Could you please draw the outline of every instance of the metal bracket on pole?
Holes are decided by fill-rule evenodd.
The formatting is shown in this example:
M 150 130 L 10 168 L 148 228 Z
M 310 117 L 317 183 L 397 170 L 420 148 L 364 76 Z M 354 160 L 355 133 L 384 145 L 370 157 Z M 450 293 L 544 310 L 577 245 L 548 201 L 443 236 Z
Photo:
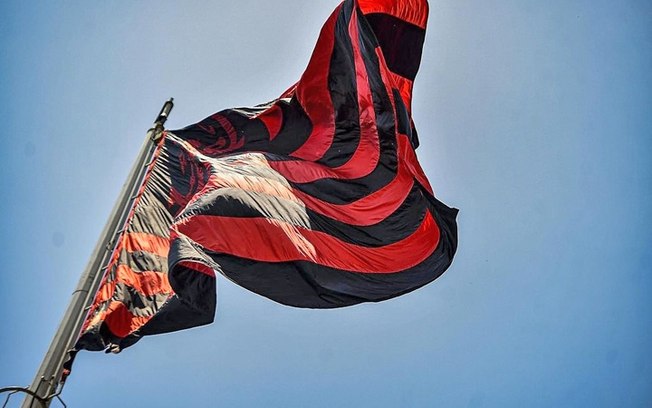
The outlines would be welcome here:
M 153 127 L 148 130 L 147 134 L 150 139 L 156 144 L 161 138 L 164 130 L 164 125 L 167 120 L 170 113 L 174 105 L 173 98 L 170 98 L 163 106 L 157 118 L 154 123 Z
M 163 106 L 152 127 L 147 131 L 147 137 L 123 187 L 117 201 L 77 286 L 62 320 L 54 336 L 42 363 L 28 391 L 28 395 L 23 402 L 22 408 L 48 407 L 53 398 L 59 395 L 62 385 L 63 366 L 75 346 L 87 314 L 104 277 L 119 234 L 125 230 L 128 220 L 128 216 L 143 182 L 148 166 L 152 162 L 157 142 L 163 137 L 164 125 L 173 107 L 173 100 L 171 97 Z

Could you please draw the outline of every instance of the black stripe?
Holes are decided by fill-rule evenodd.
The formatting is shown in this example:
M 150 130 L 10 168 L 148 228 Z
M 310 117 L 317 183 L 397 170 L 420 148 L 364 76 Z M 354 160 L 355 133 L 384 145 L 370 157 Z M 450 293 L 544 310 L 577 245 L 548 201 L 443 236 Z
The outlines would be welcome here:
M 289 101 L 280 101 L 277 103 L 282 112 L 282 122 L 280 130 L 275 139 L 271 141 L 269 151 L 282 155 L 287 155 L 296 150 L 305 143 L 312 131 L 313 126 L 305 111 L 296 98 L 294 97 Z
M 408 22 L 391 15 L 382 13 L 371 13 L 366 15 L 366 19 L 371 26 L 381 48 L 389 69 L 399 75 L 410 80 L 414 80 L 418 71 L 421 61 L 423 44 L 425 39 L 425 30 Z
M 418 135 L 402 97 L 397 89 L 392 89 L 396 109 L 397 121 L 397 131 L 408 136 L 409 139 L 412 146 L 415 151 L 419 146 L 419 142 Z
M 223 188 L 212 191 L 204 195 L 195 202 L 181 215 L 179 219 L 195 215 L 200 215 L 234 217 L 264 217 L 283 221 L 295 220 L 294 225 L 329 234 L 344 242 L 367 247 L 379 247 L 394 243 L 410 236 L 419 228 L 425 216 L 429 203 L 416 183 L 405 200 L 397 210 L 388 217 L 376 224 L 368 226 L 353 226 L 320 214 L 293 202 L 282 200 L 277 197 L 263 194 L 252 193 L 232 188 Z M 300 213 L 304 213 L 308 216 L 301 218 Z
M 176 217 L 192 197 L 196 193 L 203 187 L 209 178 L 210 172 L 207 164 L 192 154 L 175 139 L 175 135 L 170 134 L 165 140 L 149 183 L 155 193 L 156 200 L 162 203 L 172 217 Z M 160 236 L 168 236 L 167 230 L 165 234 Z
M 132 233 L 145 233 L 166 238 L 169 236 L 169 228 L 173 220 L 169 211 L 163 203 L 161 199 L 163 194 L 154 194 L 151 190 L 152 183 L 148 183 L 148 186 L 143 194 L 141 200 L 137 205 L 128 227 L 127 232 Z
M 141 251 L 129 252 L 123 249 L 120 253 L 118 260 L 119 265 L 125 265 L 133 271 L 137 273 L 152 271 L 167 273 L 168 267 L 167 258 L 158 256 L 154 254 Z
M 356 70 L 352 40 L 348 34 L 348 28 L 351 20 L 353 9 L 351 2 L 346 2 L 342 8 L 335 25 L 334 45 L 330 60 L 328 78 L 328 89 L 333 103 L 335 128 L 332 144 L 318 162 L 331 167 L 338 167 L 347 162 L 355 152 L 360 142 L 360 118 L 356 78 Z
M 389 274 L 375 274 L 350 272 L 327 267 L 304 261 L 298 262 L 274 263 L 258 262 L 222 254 L 205 251 L 219 266 L 223 274 L 239 285 L 274 301 L 291 306 L 309 308 L 333 308 L 353 305 L 364 302 L 376 302 L 399 296 L 414 290 L 434 280 L 446 270 L 452 261 L 457 245 L 457 233 L 455 221 L 457 210 L 451 209 L 435 200 L 439 208 L 434 214 L 440 228 L 441 236 L 440 243 L 433 253 L 420 264 L 401 272 Z

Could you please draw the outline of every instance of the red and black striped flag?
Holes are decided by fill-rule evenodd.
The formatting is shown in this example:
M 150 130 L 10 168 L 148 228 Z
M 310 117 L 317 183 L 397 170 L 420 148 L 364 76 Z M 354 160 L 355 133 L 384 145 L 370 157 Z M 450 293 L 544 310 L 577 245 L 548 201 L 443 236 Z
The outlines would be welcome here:
M 332 308 L 384 300 L 412 291 L 436 279 L 449 267 L 456 248 L 456 212 L 436 199 L 414 153 L 419 141 L 411 117 L 412 86 L 420 63 L 428 12 L 427 0 L 346 0 L 334 11 L 323 28 L 306 71 L 296 85 L 275 101 L 251 108 L 226 109 L 182 130 L 167 132 L 157 146 L 156 153 L 83 328 L 77 349 L 120 351 L 145 335 L 174 331 L 212 322 L 216 304 L 216 272 L 246 288 L 285 305 L 310 308 Z

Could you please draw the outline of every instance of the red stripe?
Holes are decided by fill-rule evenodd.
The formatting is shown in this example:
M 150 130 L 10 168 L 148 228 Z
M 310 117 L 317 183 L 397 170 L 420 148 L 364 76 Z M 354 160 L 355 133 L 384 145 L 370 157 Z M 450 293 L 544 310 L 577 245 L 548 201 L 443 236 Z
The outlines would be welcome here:
M 188 218 L 173 226 L 173 235 L 182 234 L 209 250 L 248 259 L 267 262 L 309 261 L 322 265 L 348 271 L 364 273 L 396 273 L 414 266 L 425 260 L 436 248 L 439 241 L 439 230 L 431 214 L 428 212 L 422 223 L 414 233 L 405 239 L 382 247 L 372 248 L 346 243 L 326 233 L 295 226 L 285 222 L 261 217 L 253 218 L 206 216 L 196 216 Z
M 114 278 L 109 282 L 104 284 L 99 290 L 94 303 L 98 305 L 109 300 L 114 294 L 117 283 L 123 283 L 136 290 L 143 295 L 148 296 L 164 293 L 172 293 L 173 291 L 171 287 L 166 273 L 153 271 L 135 272 L 126 265 L 119 265 L 115 271 Z
M 118 337 L 123 338 L 137 330 L 149 321 L 154 316 L 134 316 L 129 310 L 126 305 L 118 301 L 116 301 L 111 303 L 106 311 L 101 313 L 100 321 L 104 321 L 112 333 Z
M 389 14 L 398 18 L 425 29 L 428 17 L 428 4 L 426 0 L 356 0 L 364 14 L 375 13 L 382 13 Z
M 287 98 L 291 98 L 295 95 L 297 86 L 298 86 L 298 83 L 296 83 L 291 86 L 281 95 L 279 99 Z
M 119 301 L 114 301 L 109 304 L 105 310 L 87 319 L 81 332 L 82 334 L 91 327 L 95 327 L 103 322 L 108 325 L 112 333 L 119 337 L 123 338 L 137 330 L 149 321 L 152 316 L 134 316 L 129 310 L 126 305 Z
M 269 134 L 270 141 L 274 140 L 278 134 L 281 128 L 283 120 L 283 114 L 281 109 L 276 103 L 256 117 L 263 122 L 267 129 Z
M 144 233 L 133 232 L 124 234 L 121 243 L 121 249 L 125 249 L 129 252 L 136 252 L 141 251 L 157 255 L 164 258 L 167 258 L 169 250 L 169 239 L 150 234 Z M 119 253 L 119 250 L 115 252 Z
M 400 160 L 402 164 L 402 167 L 405 167 L 417 181 L 420 185 L 424 187 L 430 194 L 434 196 L 434 192 L 431 185 L 424 172 L 416 156 L 416 152 L 410 148 L 402 151 L 398 154 L 401 154 Z M 399 135 L 407 141 L 407 136 L 403 135 Z
M 292 156 L 306 160 L 315 161 L 322 157 L 331 145 L 335 129 L 333 104 L 328 87 L 328 79 L 330 64 L 330 60 L 334 45 L 334 38 L 335 27 L 342 5 L 339 5 L 331 15 L 322 29 L 316 46 L 308 66 L 301 78 L 296 89 L 296 97 L 313 124 L 313 128 L 311 134 L 304 144 L 292 153 Z

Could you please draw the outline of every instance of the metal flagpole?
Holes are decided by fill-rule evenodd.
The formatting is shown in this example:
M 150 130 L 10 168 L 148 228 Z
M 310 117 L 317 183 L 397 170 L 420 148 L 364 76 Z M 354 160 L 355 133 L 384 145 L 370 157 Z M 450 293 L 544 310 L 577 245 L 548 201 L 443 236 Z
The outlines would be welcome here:
M 163 106 L 152 127 L 148 130 L 146 139 L 123 187 L 116 203 L 87 265 L 73 294 L 69 305 L 29 390 L 31 391 L 22 403 L 22 408 L 48 407 L 53 397 L 58 396 L 57 391 L 62 384 L 63 365 L 76 342 L 87 314 L 102 281 L 105 270 L 115 246 L 118 237 L 124 227 L 133 204 L 144 178 L 148 165 L 151 161 L 158 141 L 162 136 L 166 120 L 173 107 L 173 98 L 170 98 Z

